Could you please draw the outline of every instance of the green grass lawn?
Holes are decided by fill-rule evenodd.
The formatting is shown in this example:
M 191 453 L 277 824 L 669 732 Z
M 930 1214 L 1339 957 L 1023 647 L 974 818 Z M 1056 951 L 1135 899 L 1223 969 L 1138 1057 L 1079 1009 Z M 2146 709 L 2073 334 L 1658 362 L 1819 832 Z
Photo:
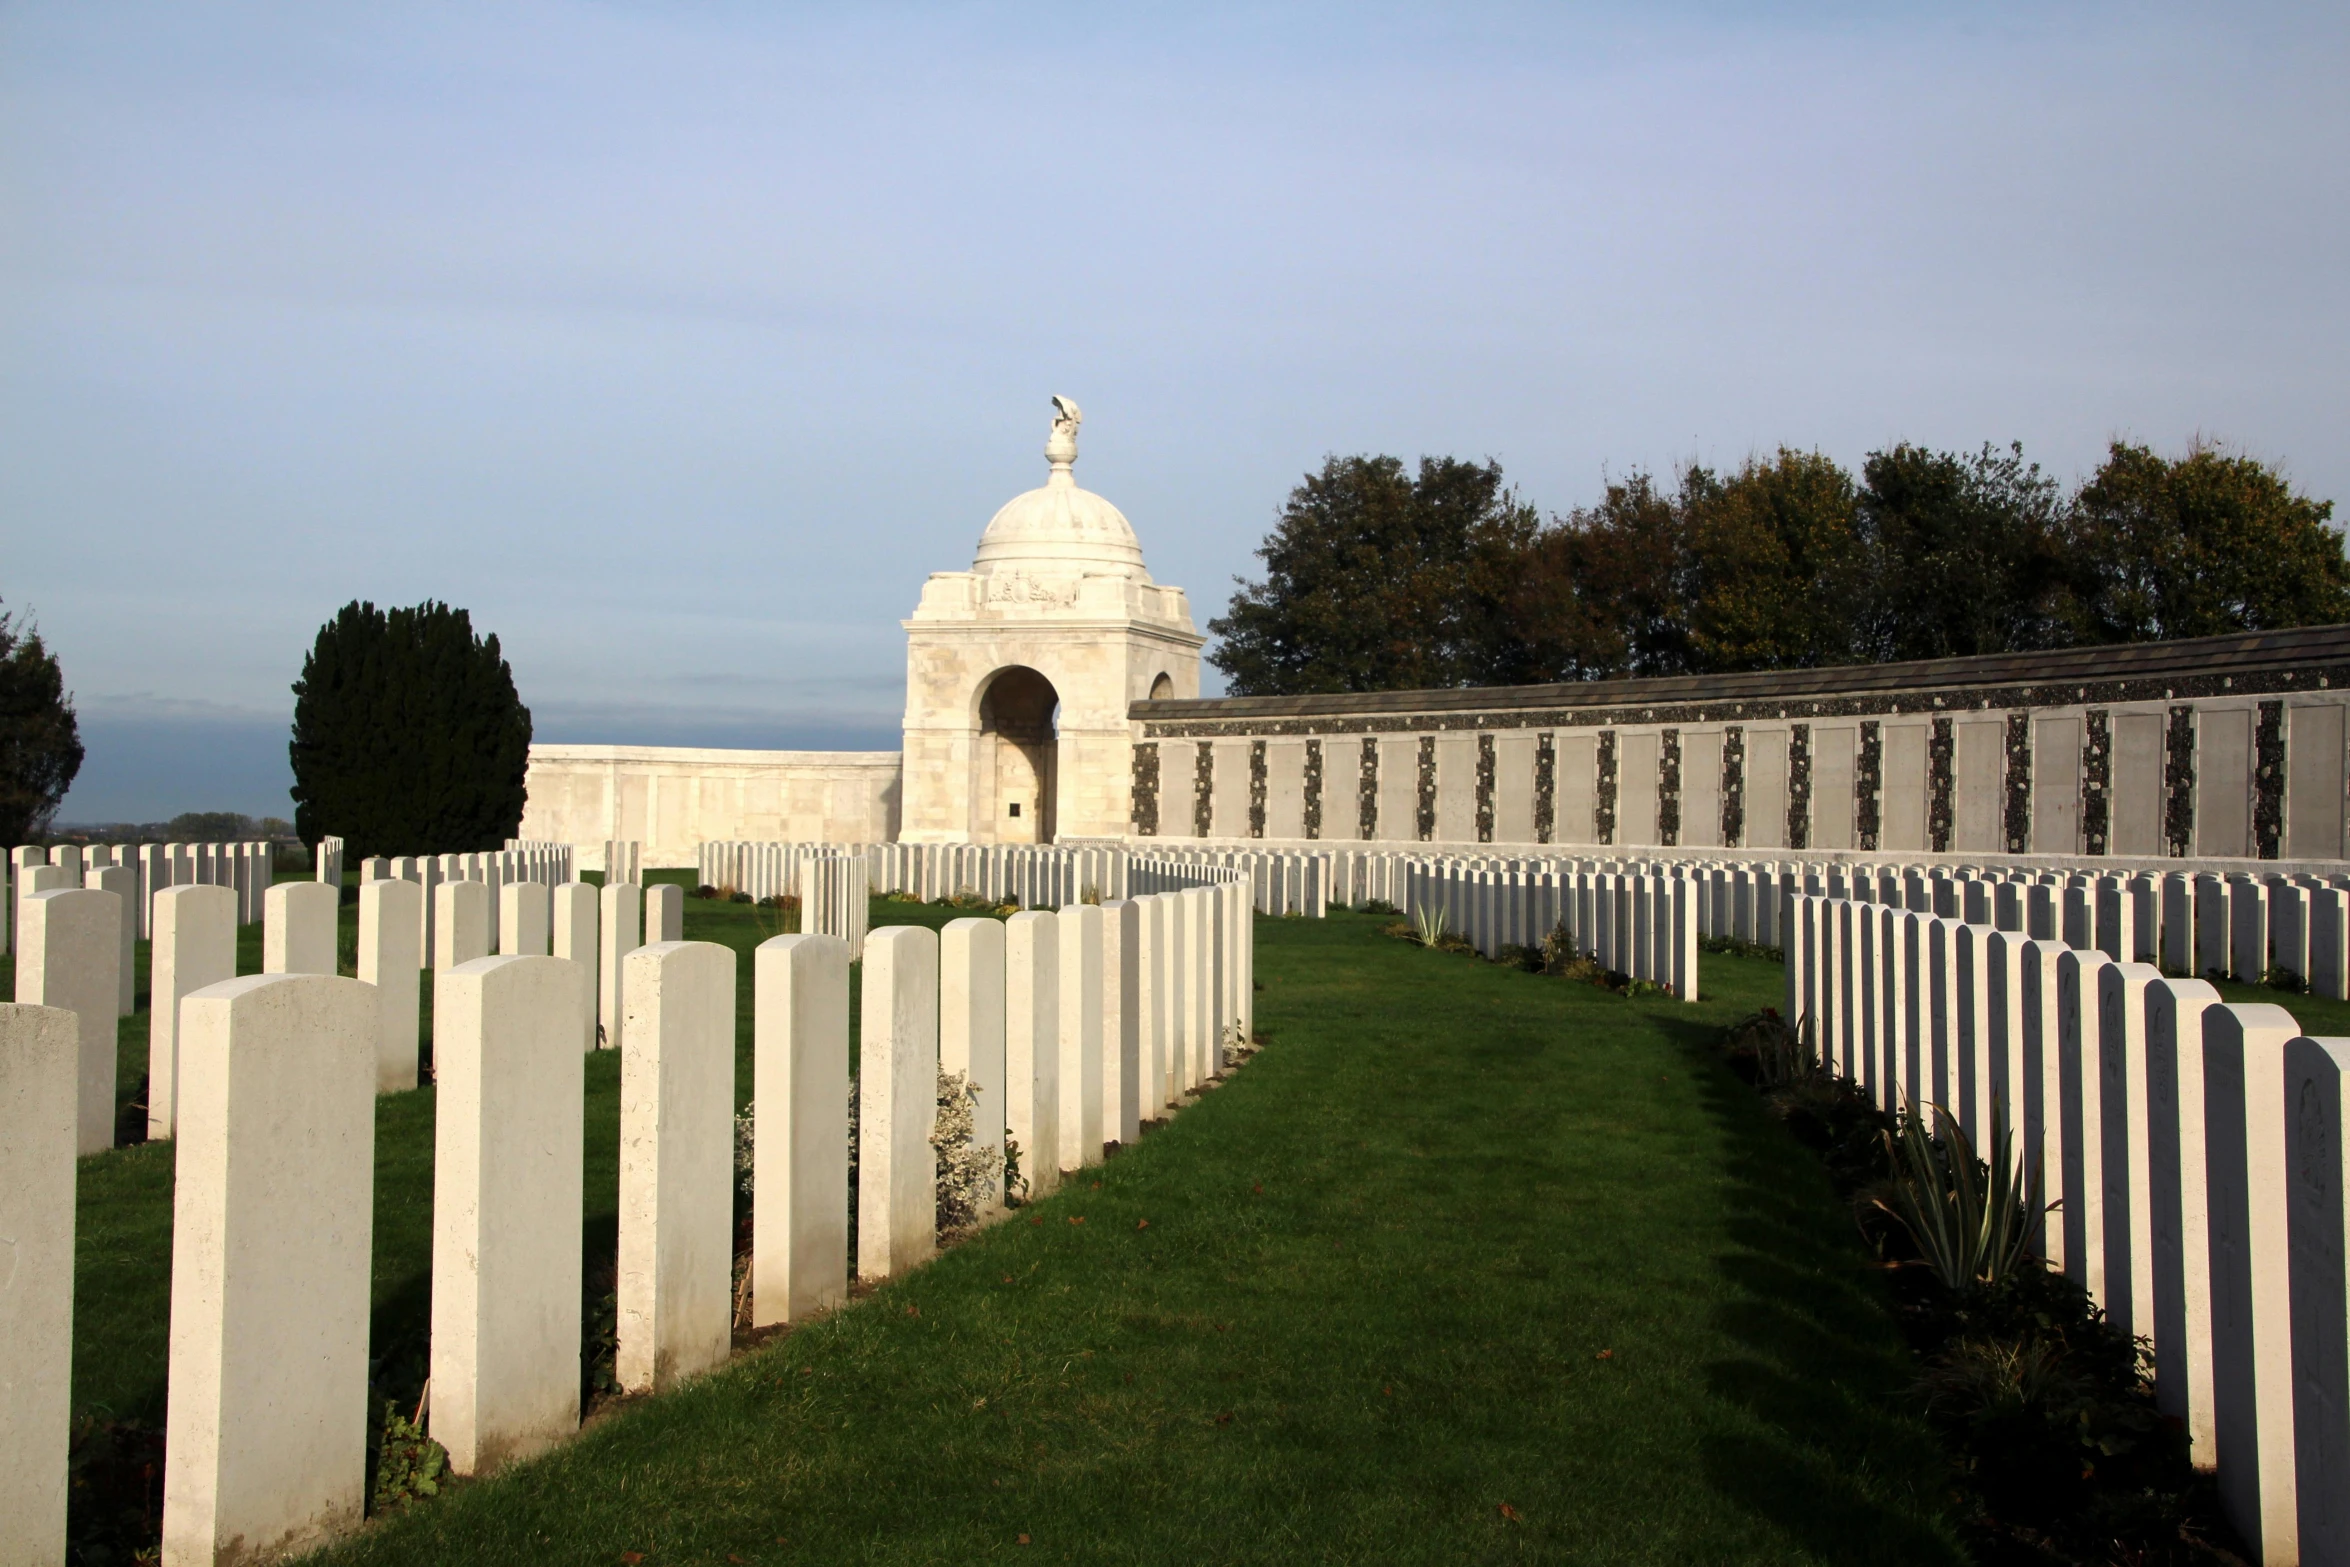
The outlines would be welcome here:
M 1899 1393 L 1911 1370 L 1847 1220 L 1818 1168 L 1711 1054 L 1718 1024 L 1780 995 L 1777 964 L 1707 956 L 1704 1004 L 1630 1000 L 1380 938 L 1377 918 L 1342 914 L 1325 921 L 1259 921 L 1259 1027 L 1271 1045 L 1231 1082 L 1081 1183 L 902 1281 L 676 1395 L 622 1407 L 540 1464 L 406 1509 L 339 1550 L 350 1561 L 473 1561 L 925 1561 L 980 1554 L 1061 1560 L 1955 1561 L 1937 1510 L 1937 1459 Z M 168 1319 L 171 1145 L 158 1143 L 81 1161 L 74 1400 L 81 1414 L 161 1421 Z M 414 1389 L 428 1328 L 433 1094 L 429 1088 L 379 1100 L 374 1345 L 387 1385 Z M 608 1258 L 616 1230 L 618 1058 L 600 1052 L 587 1064 L 587 1248 Z M 750 1092 L 750 949 L 777 928 L 773 912 L 688 899 L 686 934 L 741 951 L 737 1089 Z M 2350 1032 L 2350 1006 L 2229 986 L 2230 999 L 2282 1000 L 2313 1031 Z M 960 911 L 876 901 L 873 922 L 942 924 Z M 123 1025 L 126 1098 L 144 1070 L 144 1012 Z M 258 969 L 258 930 L 245 933 L 240 971 Z

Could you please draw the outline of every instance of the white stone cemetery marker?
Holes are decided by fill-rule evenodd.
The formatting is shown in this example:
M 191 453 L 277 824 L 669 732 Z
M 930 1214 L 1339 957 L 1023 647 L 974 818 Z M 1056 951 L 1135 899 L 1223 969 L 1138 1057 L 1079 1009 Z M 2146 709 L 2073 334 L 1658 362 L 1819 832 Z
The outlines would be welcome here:
M 2152 1217 L 2147 1143 L 2146 1054 L 2147 987 L 2162 977 L 2151 965 L 2107 962 L 2097 974 L 2099 1098 L 2101 1113 L 2105 1306 L 2110 1319 L 2132 1337 L 2153 1337 L 2156 1329 L 2152 1298 Z
M 77 1015 L 79 1030 L 78 1153 L 101 1152 L 113 1146 L 117 1074 L 119 923 L 124 914 L 119 896 L 111 892 L 69 888 L 36 893 L 20 902 L 21 939 L 17 962 L 17 1000 L 24 1004 L 66 1009 Z M 65 874 L 59 868 L 35 868 L 33 876 Z
M 50 864 L 65 871 L 68 886 L 79 886 L 84 872 L 83 853 L 81 846 L 73 844 L 54 845 L 50 851 Z
M 644 892 L 644 919 L 647 942 L 673 942 L 682 940 L 684 890 L 671 882 L 647 887 Z
M 118 1017 L 129 1017 L 135 1010 L 136 872 L 130 868 L 113 865 L 101 865 L 84 871 L 83 884 L 87 889 L 112 893 L 119 899 L 123 916 L 118 934 Z
M 599 890 L 599 1017 L 603 1048 L 618 1049 L 624 1044 L 625 1012 L 624 999 L 625 957 L 641 945 L 643 889 L 633 881 L 608 882 Z
M 235 977 L 237 900 L 231 889 L 193 884 L 162 888 L 153 898 L 148 1073 L 148 1135 L 152 1140 L 175 1137 L 180 1027 L 183 1000 L 194 992 Z
M 416 883 L 379 877 L 359 887 L 357 978 L 378 988 L 380 1023 L 378 1038 L 378 1092 L 396 1092 L 417 1087 L 420 1023 L 421 917 L 422 890 Z
M 1060 950 L 1058 957 L 1059 1095 L 1060 1169 L 1072 1171 L 1103 1161 L 1101 1061 L 1103 1006 L 1103 920 L 1099 906 L 1076 904 L 1060 910 L 1057 921 Z
M 2285 1048 L 2301 1031 L 2281 1006 L 2213 1005 L 2204 1012 L 2206 1148 L 2210 1210 L 2213 1399 L 2218 1485 L 2227 1512 L 2258 1563 L 2279 1567 L 2298 1558 L 2287 1215 L 2291 1201 L 2286 1162 Z
M 2350 893 L 2333 886 L 2313 890 L 2309 895 L 2309 987 L 2313 994 L 2332 999 L 2350 998 Z
M 659 1392 L 726 1361 L 731 1345 L 733 1146 L 736 954 L 712 942 L 670 942 L 639 947 L 625 959 L 619 1220 L 617 1378 L 626 1392 Z
M 2100 1303 L 2107 1299 L 2104 1147 L 2105 1112 L 2102 1095 L 2100 971 L 2111 963 L 2101 953 L 2065 948 L 2057 956 L 2056 1040 L 2063 1106 L 2062 1141 L 2067 1208 L 2063 1210 L 2064 1252 L 2071 1275 Z
M 162 1556 L 172 1564 L 275 1560 L 358 1527 L 364 1495 L 373 1195 L 377 1003 L 370 986 L 335 976 L 278 974 L 231 979 L 192 994 L 182 1003 Z
M 2295 1400 L 2298 1539 L 2302 1562 L 2312 1567 L 2350 1562 L 2350 1337 L 2343 1326 L 2350 1317 L 2350 1277 L 2346 1277 L 2350 1220 L 2346 1220 L 2344 1182 L 2350 1175 L 2350 1148 L 2344 1137 L 2344 1076 L 2350 1073 L 2350 1038 L 2299 1038 L 2288 1044 L 2285 1061 L 2285 1164 L 2290 1184 L 2287 1218 Z
M 432 890 L 435 901 L 433 971 L 439 974 L 491 953 L 489 889 L 483 883 L 469 880 L 445 881 Z
M 1006 920 L 1006 1123 L 1008 1139 L 1017 1146 L 1021 1170 L 1031 1197 L 1042 1197 L 1058 1186 L 1059 1116 L 1059 941 L 1055 914 L 1026 910 Z
M 579 1419 L 581 1332 L 584 1066 L 579 1040 L 591 1001 L 586 973 L 578 964 L 541 955 L 477 958 L 438 976 L 435 983 L 435 1112 L 430 1431 L 448 1450 L 455 1473 L 478 1476 L 551 1447 L 576 1430 Z M 374 882 L 362 888 L 364 895 L 404 883 Z
M 339 886 L 317 881 L 281 883 L 268 889 L 265 904 L 262 972 L 331 975 L 337 971 L 337 925 L 340 897 Z
M 859 1277 L 874 1281 L 903 1274 L 936 1252 L 936 1155 L 928 1140 L 935 1124 L 938 1068 L 939 944 L 936 933 L 924 927 L 897 926 L 869 934 L 864 953 L 858 1085 L 860 1112 L 857 1257 Z
M 499 935 L 498 950 L 501 955 L 517 956 L 548 955 L 550 950 L 551 890 L 542 882 L 516 881 L 501 888 L 498 903 Z
M 1130 900 L 1112 900 L 1101 905 L 1103 920 L 1102 1074 L 1101 1113 L 1104 1136 L 1128 1147 L 1139 1139 L 1140 1103 L 1140 949 L 1141 907 Z
M 2078 1173 L 2065 1163 L 2065 1101 L 2057 1010 L 2059 987 L 2057 965 L 2063 950 L 2058 944 L 2017 937 L 2010 951 L 2016 971 L 2015 1059 L 2020 1060 L 2023 1145 L 2040 1178 L 2044 1202 L 2059 1201 L 2061 1213 L 2077 1204 L 2065 1182 Z M 2051 1268 L 2069 1270 L 2065 1225 L 2042 1212 L 2033 1219 L 2034 1245 Z
M 1003 1205 L 1001 1174 L 1006 1121 L 1006 944 L 1004 923 L 990 918 L 965 918 L 948 922 L 941 931 L 940 1062 L 942 1075 L 963 1074 L 975 1091 L 972 1147 L 989 1151 L 988 1169 L 997 1173 L 982 1204 L 985 1211 L 1000 1211 Z
M 0 1519 L 7 1520 L 0 1561 L 49 1564 L 65 1561 L 75 1238 L 79 1020 L 62 1009 L 24 1005 L 0 1006 L 0 1182 L 0 1352 Z
M 2212 1468 L 2215 1440 L 2212 1406 L 2208 1198 L 2203 1069 L 2203 1016 L 2220 998 L 2205 980 L 2162 978 L 2147 984 L 2144 1117 L 2152 1263 L 2150 1287 L 2157 1405 L 2163 1413 L 2185 1422 L 2191 1444 L 2190 1459 L 2204 1469 Z
M 1187 1087 L 1196 1090 L 1221 1069 L 1220 1019 L 1215 998 L 1216 935 L 1214 921 L 1214 892 L 1206 887 L 1187 889 L 1180 895 L 1187 920 L 1184 949 L 1188 968 L 1187 1019 L 1191 1026 L 1186 1058 L 1190 1074 Z
M 602 992 L 599 929 L 599 890 L 591 884 L 571 880 L 550 888 L 550 955 L 577 963 L 590 980 L 591 1004 L 583 1024 L 582 1051 L 595 1049 Z
M 848 1277 L 848 948 L 838 936 L 791 934 L 764 941 L 754 954 L 754 1117 L 752 1323 L 755 1328 L 803 1319 L 846 1300 Z

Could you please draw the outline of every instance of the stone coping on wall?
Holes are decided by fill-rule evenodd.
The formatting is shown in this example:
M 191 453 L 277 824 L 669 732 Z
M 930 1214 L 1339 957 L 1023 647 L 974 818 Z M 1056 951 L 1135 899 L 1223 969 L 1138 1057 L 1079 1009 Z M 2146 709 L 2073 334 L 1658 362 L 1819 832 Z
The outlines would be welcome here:
M 1516 686 L 1134 702 L 1128 712 L 1147 738 L 1290 735 L 1767 721 L 1832 716 L 1870 716 L 2261 695 L 2350 688 L 2350 624 L 2214 637 L 2041 652 L 1808 669 Z
M 2331 877 L 2344 874 L 2343 860 L 2237 857 L 2164 857 L 1971 852 L 1756 849 L 1679 846 L 1395 840 L 1320 839 L 1172 838 L 1130 835 L 1120 840 L 1087 840 L 1093 846 L 1117 842 L 1136 855 L 1162 856 L 1184 852 L 1306 854 L 1351 853 L 1458 859 L 1580 860 L 1741 866 L 1765 861 L 1826 869 L 1858 866 L 1948 868 L 2034 872 L 2056 870 L 2125 877 L 2140 874 L 2247 874 L 2262 878 L 2300 874 Z
M 533 761 L 588 763 L 647 763 L 694 766 L 896 768 L 902 764 L 901 751 L 762 750 L 556 743 L 533 743 L 528 754 Z

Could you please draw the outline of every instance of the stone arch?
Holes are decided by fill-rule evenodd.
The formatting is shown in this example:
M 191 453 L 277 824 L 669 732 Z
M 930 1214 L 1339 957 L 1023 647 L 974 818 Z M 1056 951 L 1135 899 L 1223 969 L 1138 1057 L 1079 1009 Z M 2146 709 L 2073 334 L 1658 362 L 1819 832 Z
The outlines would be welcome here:
M 1149 692 L 1149 700 L 1156 701 L 1172 699 L 1174 692 L 1174 685 L 1170 674 L 1162 671 L 1153 679 Z
M 1011 843 L 1052 843 L 1057 826 L 1058 744 L 1057 733 L 1059 692 L 1044 674 L 1027 665 L 1012 665 L 995 670 L 979 687 L 974 840 Z

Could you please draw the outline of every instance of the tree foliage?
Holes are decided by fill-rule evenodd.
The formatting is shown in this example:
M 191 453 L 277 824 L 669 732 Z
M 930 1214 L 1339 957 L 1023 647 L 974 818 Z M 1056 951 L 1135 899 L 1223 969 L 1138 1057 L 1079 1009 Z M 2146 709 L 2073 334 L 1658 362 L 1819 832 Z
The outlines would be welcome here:
M 1331 458 L 1292 493 L 1273 532 L 1257 552 L 1267 568 L 1264 582 L 1242 584 L 1227 614 L 1209 625 L 1223 643 L 1214 657 L 1234 694 L 1362 691 L 1475 683 L 1518 668 L 1506 613 L 1516 563 L 1535 538 L 1539 517 L 1503 487 L 1499 465 L 1422 458 L 1416 477 L 1395 457 Z
M 467 611 L 430 601 L 410 609 L 379 610 L 370 603 L 352 602 L 323 627 L 298 679 L 291 754 L 298 837 L 309 843 L 331 833 L 343 838 L 350 858 L 495 850 L 517 831 L 523 810 L 531 721 L 494 636 L 475 636 Z
M 1960 455 L 1903 444 L 1869 454 L 1857 479 L 1823 454 L 1782 448 L 1723 475 L 1693 464 L 1665 483 L 1642 471 L 1608 484 L 1599 502 L 1541 523 L 1504 486 L 1500 467 L 1423 458 L 1417 482 L 1394 457 L 1334 458 L 1295 491 L 1265 548 L 1266 580 L 1240 586 L 1212 657 L 1238 694 L 1281 694 L 1739 671 L 1999 653 L 2350 620 L 2350 572 L 2328 503 L 2306 499 L 2263 462 L 2201 444 L 2176 461 L 2117 442 L 2096 474 L 2069 496 L 2015 445 Z
M 59 661 L 46 648 L 36 628 L 0 612 L 0 845 L 20 845 L 46 834 L 85 757 L 74 706 L 64 687 Z

